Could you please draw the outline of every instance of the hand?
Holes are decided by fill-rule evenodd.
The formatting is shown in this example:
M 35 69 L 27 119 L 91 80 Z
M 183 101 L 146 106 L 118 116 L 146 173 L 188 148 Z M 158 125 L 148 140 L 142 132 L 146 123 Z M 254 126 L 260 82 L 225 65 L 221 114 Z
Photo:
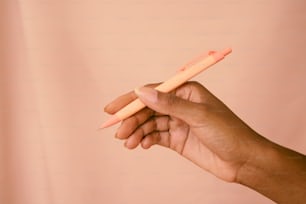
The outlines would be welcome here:
M 222 179 L 231 182 L 235 181 L 239 168 L 247 161 L 255 149 L 253 147 L 256 142 L 262 139 L 219 100 L 200 84 L 195 82 L 188 82 L 175 90 L 169 94 L 158 92 L 154 88 L 144 87 L 134 91 L 121 96 L 105 107 L 106 112 L 113 114 L 138 96 L 148 107 L 140 111 L 129 118 L 123 121 L 116 134 L 117 138 L 126 140 L 125 145 L 127 148 L 132 149 L 136 147 L 141 143 L 142 147 L 146 149 L 156 144 L 172 149 L 193 162 L 202 168 L 212 173 Z M 156 86 L 157 84 L 151 86 Z
M 278 203 L 305 203 L 306 183 L 306 156 L 276 144 L 259 135 L 238 118 L 233 112 L 201 85 L 195 82 L 188 82 L 169 94 L 158 92 L 152 88 L 144 87 L 121 96 L 105 107 L 106 112 L 113 114 L 138 96 L 148 107 L 140 111 L 129 118 L 123 121 L 116 134 L 117 138 L 126 140 L 125 147 L 132 149 L 140 145 L 146 149 L 156 144 L 172 149 L 196 164 L 205 170 L 226 181 L 239 183 L 255 190 Z

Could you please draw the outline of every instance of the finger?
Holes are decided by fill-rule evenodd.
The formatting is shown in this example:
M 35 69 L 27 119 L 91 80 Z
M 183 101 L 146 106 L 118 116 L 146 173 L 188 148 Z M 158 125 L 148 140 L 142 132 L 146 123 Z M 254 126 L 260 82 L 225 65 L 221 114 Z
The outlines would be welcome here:
M 142 124 L 140 125 L 136 124 L 137 121 L 136 120 L 132 120 L 128 121 L 131 123 L 135 123 L 134 125 L 130 124 L 123 124 L 127 127 L 122 127 L 123 129 L 120 128 L 120 132 L 119 129 L 116 136 L 118 139 L 126 139 L 137 133 L 141 132 L 142 133 L 141 137 L 145 136 L 145 135 L 149 134 L 154 131 L 164 131 L 169 130 L 169 116 L 159 116 L 157 117 L 152 117 L 150 118 Z M 137 126 L 135 129 L 130 127 Z M 124 134 L 121 133 L 125 132 L 124 133 Z
M 138 129 L 142 129 L 142 131 L 144 134 L 143 136 L 147 135 L 154 131 L 168 131 L 169 129 L 169 123 L 170 119 L 169 116 L 159 116 L 157 117 L 153 117 L 147 121 L 142 125 L 137 128 Z
M 138 129 L 125 141 L 124 145 L 129 149 L 133 149 L 136 148 L 142 139 L 144 135 L 143 129 Z
M 170 147 L 170 133 L 167 131 L 155 131 L 157 132 L 153 132 L 150 134 L 145 136 L 145 138 L 141 141 L 141 145 L 144 149 L 148 149 L 149 148 L 153 145 L 157 144 L 168 148 Z
M 125 139 L 129 137 L 137 128 L 138 127 L 151 117 L 154 113 L 154 111 L 148 108 L 145 108 L 140 111 L 132 116 L 124 120 L 118 130 L 117 129 L 116 137 L 120 139 Z
M 135 95 L 134 91 L 130 91 L 130 92 L 118 97 L 119 98 L 117 98 L 104 107 L 104 111 L 110 114 L 114 114 L 115 113 L 131 102 L 137 98 L 136 93 Z
M 131 91 L 127 93 L 118 97 L 104 107 L 104 111 L 110 114 L 114 114 L 128 104 L 137 98 L 137 95 L 133 92 L 135 91 Z M 153 84 L 149 84 L 145 85 L 145 87 L 149 87 L 153 88 L 159 85 L 161 83 L 157 83 Z
M 189 81 L 179 87 L 175 90 L 175 94 L 176 96 L 186 100 L 198 103 L 208 103 L 208 104 L 214 101 L 214 98 L 216 98 L 211 92 L 202 85 L 199 83 L 195 81 Z
M 169 117 L 167 116 L 164 116 L 156 118 L 154 117 L 146 122 L 135 130 L 132 134 L 133 135 L 128 136 L 128 138 L 126 142 L 125 141 L 125 146 L 130 149 L 136 148 L 143 138 L 144 137 L 149 134 L 150 134 L 155 131 L 167 131 L 169 128 Z
M 204 119 L 204 114 L 206 112 L 207 107 L 202 104 L 189 101 L 176 96 L 174 93 L 166 93 L 160 92 L 152 88 L 142 87 L 142 88 L 135 90 L 141 101 L 149 107 L 157 112 L 162 113 L 166 115 L 171 115 L 184 121 L 191 125 L 196 125 Z

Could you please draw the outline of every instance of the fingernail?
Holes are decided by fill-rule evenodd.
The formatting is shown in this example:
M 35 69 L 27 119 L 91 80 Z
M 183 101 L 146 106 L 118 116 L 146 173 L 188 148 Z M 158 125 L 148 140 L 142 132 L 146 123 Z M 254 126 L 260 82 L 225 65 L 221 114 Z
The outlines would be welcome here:
M 146 87 L 140 87 L 142 88 L 137 88 L 134 90 L 135 94 L 144 99 L 150 102 L 155 103 L 157 102 L 158 98 L 158 93 L 155 89 Z
M 127 139 L 124 143 L 124 146 L 127 147 L 127 141 L 128 141 Z
M 131 149 L 131 147 L 130 147 L 132 142 L 130 141 L 132 140 L 127 140 L 124 142 L 124 146 L 129 149 Z

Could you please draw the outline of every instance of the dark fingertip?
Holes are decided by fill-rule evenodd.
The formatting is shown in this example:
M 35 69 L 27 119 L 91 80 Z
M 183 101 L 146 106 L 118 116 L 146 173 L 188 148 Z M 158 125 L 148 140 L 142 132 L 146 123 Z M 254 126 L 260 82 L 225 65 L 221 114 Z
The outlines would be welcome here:
M 137 147 L 137 144 L 136 146 L 130 143 L 132 142 L 130 140 L 126 140 L 125 144 L 124 142 L 125 147 L 131 150 Z
M 104 108 L 104 112 L 108 113 L 109 114 L 114 114 L 115 112 L 116 111 L 112 110 L 112 108 L 110 104 L 108 106 L 107 104 Z
M 148 149 L 152 146 L 146 145 L 142 143 L 141 145 L 143 149 Z
M 122 139 L 126 139 L 129 137 L 125 137 L 121 134 L 124 134 L 120 132 L 123 132 L 121 131 L 120 130 L 122 126 L 122 122 L 121 124 L 118 128 L 115 134 L 115 138 L 117 139 L 124 140 Z
M 151 143 L 146 140 L 143 140 L 141 143 L 142 148 L 145 149 L 149 149 L 152 145 L 153 144 L 149 144 Z

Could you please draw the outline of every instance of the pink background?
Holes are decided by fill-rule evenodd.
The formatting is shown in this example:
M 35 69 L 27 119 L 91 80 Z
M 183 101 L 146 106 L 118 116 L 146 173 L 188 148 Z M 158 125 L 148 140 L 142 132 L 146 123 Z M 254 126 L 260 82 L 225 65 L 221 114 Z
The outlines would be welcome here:
M 304 0 L 256 0 L 252 1 L 238 0 L 170 0 L 166 1 L 126 0 L 122 1 L 100 0 L 0 0 L 0 7 L 0 204 L 71 204 L 174 203 L 178 204 L 201 203 L 259 203 L 264 204 L 272 202 L 244 186 L 226 183 L 203 171 L 175 153 L 157 146 L 147 151 L 139 148 L 133 151 L 125 149 L 120 141 L 114 139 L 115 127 L 100 131 L 95 130 L 108 116 L 102 112 L 104 105 L 117 96 L 143 84 L 165 80 L 190 59 L 210 49 L 221 49 L 231 45 L 234 51 L 227 59 L 196 78 L 221 99 L 236 113 L 258 132 L 276 142 L 306 154 L 305 74 L 306 70 L 306 4 Z

